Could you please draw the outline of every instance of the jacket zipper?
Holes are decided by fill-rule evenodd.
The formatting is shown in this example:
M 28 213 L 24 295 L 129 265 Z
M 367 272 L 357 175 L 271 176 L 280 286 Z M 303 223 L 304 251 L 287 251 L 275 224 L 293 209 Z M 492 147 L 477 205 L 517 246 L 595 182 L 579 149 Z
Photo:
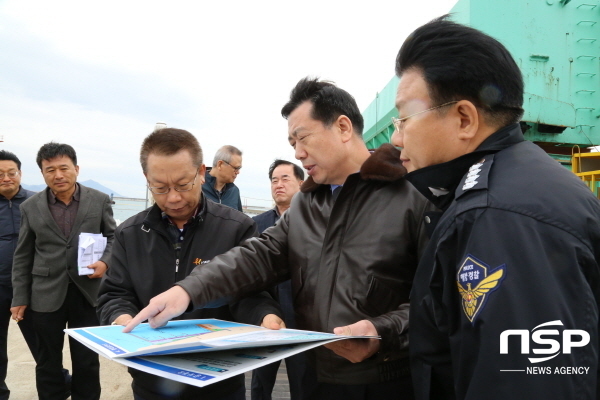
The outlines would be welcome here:
M 178 273 L 180 261 L 182 244 L 183 243 L 179 242 L 175 244 L 176 256 L 175 265 L 175 269 L 174 282 L 177 282 L 180 278 L 178 277 Z

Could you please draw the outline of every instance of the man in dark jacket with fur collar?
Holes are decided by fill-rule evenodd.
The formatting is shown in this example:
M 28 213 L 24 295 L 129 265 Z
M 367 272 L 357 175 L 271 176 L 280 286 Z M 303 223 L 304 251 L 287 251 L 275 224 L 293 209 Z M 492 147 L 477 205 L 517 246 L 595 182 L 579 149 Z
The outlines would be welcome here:
M 177 286 L 157 297 L 126 327 L 128 331 L 147 317 L 152 326 L 159 326 L 187 309 L 191 301 L 196 308 L 220 303 L 231 294 L 269 287 L 278 282 L 291 279 L 298 328 L 352 335 L 379 335 L 381 339 L 361 339 L 340 341 L 310 352 L 309 357 L 319 382 L 315 393 L 306 395 L 314 399 L 382 399 L 393 395 L 401 400 L 413 398 L 407 357 L 409 298 L 413 277 L 420 253 L 426 242 L 422 221 L 425 212 L 432 207 L 403 177 L 405 171 L 399 161 L 399 151 L 390 145 L 383 146 L 371 156 L 362 139 L 363 119 L 352 96 L 331 83 L 307 78 L 300 81 L 292 91 L 290 100 L 281 110 L 288 123 L 288 141 L 310 176 L 276 226 L 267 230 L 260 238 L 250 240 L 197 269 Z M 207 286 L 206 273 L 210 275 L 211 286 Z M 215 283 L 228 282 L 227 287 Z

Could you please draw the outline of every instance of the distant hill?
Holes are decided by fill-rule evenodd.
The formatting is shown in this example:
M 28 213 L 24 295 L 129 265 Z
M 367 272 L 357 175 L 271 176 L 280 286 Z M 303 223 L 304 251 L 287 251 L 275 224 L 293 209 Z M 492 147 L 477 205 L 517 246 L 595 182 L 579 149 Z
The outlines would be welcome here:
M 97 190 L 105 193 L 110 196 L 111 194 L 116 197 L 124 197 L 112 190 L 93 180 L 87 180 L 80 183 L 86 186 Z M 46 184 L 34 185 L 21 184 L 26 189 L 37 192 L 44 190 L 46 188 Z
M 116 197 L 124 197 L 113 190 L 104 186 L 101 184 L 93 180 L 86 180 L 88 181 L 79 182 L 84 185 L 105 193 L 110 196 L 111 194 Z
M 30 185 L 22 183 L 21 182 L 21 186 L 26 189 L 31 191 L 38 192 L 43 190 L 47 187 L 46 186 L 45 184 L 35 185 Z

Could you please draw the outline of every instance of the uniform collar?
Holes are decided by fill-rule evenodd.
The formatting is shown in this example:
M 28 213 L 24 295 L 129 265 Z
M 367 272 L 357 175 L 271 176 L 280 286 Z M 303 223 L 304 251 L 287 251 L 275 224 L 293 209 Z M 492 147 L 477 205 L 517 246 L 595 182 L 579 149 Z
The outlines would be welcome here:
M 446 210 L 457 195 L 457 189 L 460 194 L 466 190 L 474 188 L 469 182 L 475 182 L 464 175 L 468 174 L 475 179 L 479 176 L 483 165 L 485 170 L 489 171 L 491 159 L 484 156 L 497 152 L 525 140 L 519 124 L 512 124 L 497 131 L 488 137 L 474 152 L 466 154 L 453 160 L 443 163 L 426 167 L 406 174 L 406 179 L 410 182 L 428 199 L 440 209 Z M 464 186 L 458 186 L 462 182 Z

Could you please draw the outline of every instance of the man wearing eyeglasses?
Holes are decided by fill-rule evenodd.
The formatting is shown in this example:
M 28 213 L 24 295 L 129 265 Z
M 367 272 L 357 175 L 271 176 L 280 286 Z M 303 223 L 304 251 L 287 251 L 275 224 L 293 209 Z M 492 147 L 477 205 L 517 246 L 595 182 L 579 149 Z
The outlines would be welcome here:
M 0 150 L 0 309 L 3 314 L 0 317 L 0 399 L 8 398 L 9 391 L 5 382 L 8 361 L 7 356 L 7 343 L 8 325 L 11 314 L 10 309 L 13 296 L 13 289 L 11 281 L 13 255 L 16 247 L 21 219 L 20 206 L 24 201 L 36 193 L 25 189 L 20 185 L 22 176 L 20 159 L 14 154 L 5 150 Z M 35 361 L 38 362 L 38 344 L 31 318 L 28 312 L 20 322 L 18 326 Z M 65 382 L 65 398 L 70 396 L 71 375 L 68 370 L 63 368 L 62 370 Z
M 525 140 L 519 123 L 523 113 L 524 84 L 519 67 L 507 49 L 497 40 L 478 30 L 452 22 L 446 16 L 427 23 L 412 33 L 402 46 L 396 59 L 396 72 L 400 79 L 395 102 L 401 119 L 396 120 L 392 143 L 402 148 L 400 159 L 409 172 L 405 178 L 441 209 L 443 214 L 429 219 L 435 228 L 416 273 L 411 294 L 410 347 L 412 373 L 417 400 L 462 399 L 466 400 L 543 399 L 597 399 L 599 354 L 600 256 L 600 204 L 588 187 L 536 145 Z M 562 372 L 571 367 L 581 367 L 576 375 Z
M 423 215 L 433 206 L 403 178 L 405 171 L 399 160 L 399 151 L 387 143 L 371 155 L 362 139 L 363 119 L 354 98 L 347 92 L 330 82 L 305 77 L 292 89 L 289 100 L 282 110 L 282 116 L 288 120 L 288 130 L 280 139 L 288 140 L 309 176 L 278 223 L 265 231 L 259 238 L 250 240 L 194 270 L 192 274 L 168 291 L 157 296 L 128 325 L 124 331 L 129 331 L 142 320 L 148 319 L 152 327 L 160 326 L 192 305 L 198 308 L 229 297 L 232 293 L 249 292 L 291 279 L 295 317 L 298 328 L 358 336 L 380 336 L 382 339 L 364 339 L 344 340 L 308 351 L 309 371 L 317 382 L 312 393 L 303 393 L 304 398 L 314 400 L 377 400 L 391 397 L 406 400 L 413 398 L 407 350 L 408 334 L 409 294 L 420 253 L 427 241 Z
M 20 204 L 35 193 L 21 187 L 21 163 L 15 154 L 4 150 L 0 150 L 0 309 L 2 314 L 0 318 L 0 399 L 8 399 L 10 392 L 5 382 L 7 371 L 7 345 L 8 325 L 11 314 L 10 310 L 13 292 L 11 281 L 13 255 L 17 242 L 21 215 L 19 210 Z M 26 318 L 18 325 L 34 358 L 37 358 L 37 344 L 30 318 Z
M 154 206 L 124 221 L 116 231 L 111 266 L 100 289 L 98 310 L 101 322 L 105 324 L 125 325 L 154 297 L 188 275 L 195 267 L 204 265 L 214 257 L 256 235 L 256 225 L 251 218 L 228 207 L 207 200 L 201 190 L 205 172 L 200 145 L 194 136 L 185 130 L 164 128 L 149 135 L 143 142 L 140 157 L 142 169 L 155 202 Z M 244 375 L 239 376 L 201 388 L 169 380 L 134 369 L 130 369 L 134 400 L 197 399 L 245 400 Z M 182 319 L 213 318 L 232 320 L 278 329 L 284 323 L 277 315 L 281 314 L 276 302 L 265 293 L 243 299 L 229 306 L 189 312 L 183 315 Z
M 220 203 L 243 212 L 239 189 L 234 183 L 242 167 L 242 152 L 236 147 L 229 145 L 225 145 L 219 149 L 215 155 L 212 168 L 208 169 L 205 175 L 205 182 L 202 187 L 205 196 L 216 203 Z

